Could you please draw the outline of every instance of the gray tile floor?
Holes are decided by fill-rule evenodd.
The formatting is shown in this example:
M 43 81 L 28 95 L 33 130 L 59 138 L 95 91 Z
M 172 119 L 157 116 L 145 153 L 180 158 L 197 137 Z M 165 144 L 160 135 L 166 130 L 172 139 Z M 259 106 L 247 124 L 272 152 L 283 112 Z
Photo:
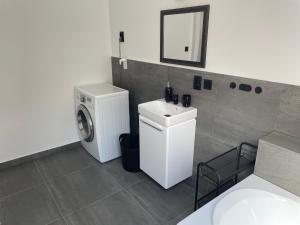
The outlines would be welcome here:
M 0 171 L 0 225 L 153 225 L 168 225 L 175 224 L 192 212 L 194 192 L 193 179 L 183 182 L 166 191 L 143 173 L 129 173 L 123 170 L 120 159 L 115 160 L 105 164 L 99 164 L 80 147 L 78 148 L 59 152 L 34 161 Z

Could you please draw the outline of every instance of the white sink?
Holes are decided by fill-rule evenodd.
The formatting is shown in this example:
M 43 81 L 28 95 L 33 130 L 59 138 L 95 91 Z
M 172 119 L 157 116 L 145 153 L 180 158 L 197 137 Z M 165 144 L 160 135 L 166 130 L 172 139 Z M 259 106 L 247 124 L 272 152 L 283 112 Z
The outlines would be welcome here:
M 146 102 L 148 103 L 139 104 L 138 107 L 139 114 L 145 117 L 154 121 L 163 126 L 171 126 L 187 121 L 194 119 L 197 117 L 197 109 L 192 107 L 184 108 L 181 104 L 175 105 L 172 103 L 168 103 L 163 100 L 154 100 L 156 101 Z
M 192 176 L 193 172 L 193 163 L 196 123 L 197 109 L 192 107 L 186 108 L 179 105 L 175 105 L 171 103 L 167 103 L 163 100 L 157 100 L 141 104 L 138 106 L 139 116 L 139 124 L 140 156 L 140 169 L 148 175 L 163 187 L 167 189 Z
M 266 191 L 255 189 L 240 189 L 230 193 L 218 202 L 214 210 L 213 217 L 213 224 L 216 225 L 300 225 L 300 203 L 295 201 Z

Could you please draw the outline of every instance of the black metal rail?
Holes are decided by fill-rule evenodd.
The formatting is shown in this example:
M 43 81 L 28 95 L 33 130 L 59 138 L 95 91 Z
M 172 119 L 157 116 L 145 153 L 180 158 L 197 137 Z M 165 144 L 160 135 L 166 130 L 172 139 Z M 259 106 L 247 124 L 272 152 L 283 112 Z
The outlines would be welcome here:
M 195 194 L 194 208 L 195 212 L 199 206 L 199 202 L 200 202 L 206 199 L 210 196 L 216 197 L 220 194 L 220 190 L 228 185 L 232 182 L 233 185 L 238 182 L 239 174 L 246 171 L 254 168 L 256 151 L 258 146 L 253 145 L 249 143 L 243 142 L 239 146 L 235 147 L 224 153 L 219 155 L 216 157 L 206 162 L 200 162 L 197 166 L 196 193 Z M 216 186 L 214 189 L 198 199 L 199 189 L 199 179 L 200 175 L 205 178 Z M 229 174 L 222 175 L 224 167 L 218 168 L 212 164 L 218 161 L 218 159 L 221 163 L 223 158 L 231 154 L 235 155 L 233 164 L 232 165 L 232 161 L 224 166 L 233 165 L 233 168 L 227 173 Z M 244 151 L 244 146 L 248 146 L 252 150 L 256 150 L 251 154 L 250 150 Z M 205 173 L 204 170 L 209 171 L 209 173 Z M 243 160 L 245 163 L 241 163 Z M 253 157 L 253 159 L 250 158 Z

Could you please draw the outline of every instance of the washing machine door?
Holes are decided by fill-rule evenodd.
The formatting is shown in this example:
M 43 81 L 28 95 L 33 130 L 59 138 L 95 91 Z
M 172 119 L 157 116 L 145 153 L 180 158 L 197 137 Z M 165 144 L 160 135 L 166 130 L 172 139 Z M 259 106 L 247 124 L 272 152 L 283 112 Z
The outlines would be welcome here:
M 77 119 L 78 127 L 80 132 L 81 138 L 87 142 L 92 142 L 92 141 L 94 137 L 94 127 L 92 119 L 90 114 L 87 108 L 83 105 L 79 105 L 77 109 Z

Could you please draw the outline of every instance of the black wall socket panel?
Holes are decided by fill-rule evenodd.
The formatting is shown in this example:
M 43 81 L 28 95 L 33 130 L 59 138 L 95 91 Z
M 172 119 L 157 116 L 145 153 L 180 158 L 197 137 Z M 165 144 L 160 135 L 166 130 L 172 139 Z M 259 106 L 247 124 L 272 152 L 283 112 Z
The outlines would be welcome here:
M 202 82 L 202 77 L 200 76 L 194 76 L 193 87 L 193 89 L 197 90 L 201 90 Z
M 262 89 L 261 87 L 256 87 L 255 90 L 256 95 L 257 94 L 261 94 L 263 90 Z
M 239 86 L 239 90 L 247 92 L 251 92 L 252 90 L 252 86 L 248 84 L 240 84 Z
M 204 79 L 204 89 L 208 90 L 212 90 L 212 80 Z
M 231 82 L 230 84 L 230 88 L 233 89 L 235 89 L 237 85 L 235 82 Z

